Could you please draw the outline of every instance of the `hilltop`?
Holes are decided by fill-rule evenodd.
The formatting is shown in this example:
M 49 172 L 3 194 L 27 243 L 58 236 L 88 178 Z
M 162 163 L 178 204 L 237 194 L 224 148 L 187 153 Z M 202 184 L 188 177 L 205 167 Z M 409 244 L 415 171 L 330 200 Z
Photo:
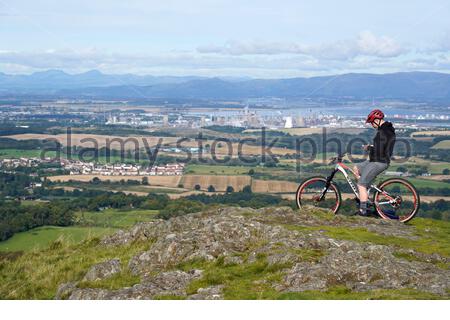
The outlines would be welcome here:
M 334 299 L 382 299 L 399 298 L 448 299 L 450 295 L 449 245 L 450 223 L 418 218 L 410 226 L 393 221 L 356 217 L 336 216 L 323 212 L 295 211 L 287 207 L 271 207 L 259 209 L 228 207 L 215 207 L 202 212 L 177 217 L 170 219 L 139 223 L 127 230 L 122 230 L 101 239 L 95 238 L 77 245 L 67 245 L 57 241 L 47 250 L 26 253 L 20 256 L 12 254 L 3 257 L 0 266 L 0 294 L 1 298 L 116 299 Z
M 95 70 L 79 74 L 68 74 L 58 70 L 50 70 L 27 75 L 12 75 L 0 74 L 0 95 L 4 96 L 31 95 L 54 97 L 106 99 L 159 99 L 163 98 L 188 99 L 240 99 L 264 97 L 277 97 L 290 99 L 305 98 L 378 99 L 411 99 L 427 101 L 441 100 L 446 102 L 450 96 L 450 75 L 445 73 L 429 72 L 404 72 L 385 74 L 354 73 L 305 78 L 300 77 L 281 79 L 259 79 L 216 77 L 212 78 L 200 77 L 170 77 L 140 76 L 131 74 L 113 75 L 107 75 Z

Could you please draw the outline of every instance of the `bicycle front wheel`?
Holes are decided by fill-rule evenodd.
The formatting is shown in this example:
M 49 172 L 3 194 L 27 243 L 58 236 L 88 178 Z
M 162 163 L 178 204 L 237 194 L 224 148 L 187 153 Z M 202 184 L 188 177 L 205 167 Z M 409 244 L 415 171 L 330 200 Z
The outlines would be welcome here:
M 410 221 L 418 212 L 420 205 L 420 198 L 418 192 L 412 184 L 406 180 L 399 178 L 394 178 L 383 181 L 379 186 L 379 188 L 382 192 L 377 191 L 374 195 L 374 204 L 377 211 L 380 216 L 385 219 L 396 219 L 402 222 Z
M 296 195 L 296 202 L 298 208 L 312 207 L 326 209 L 331 210 L 335 215 L 339 209 L 342 202 L 341 194 L 338 188 L 334 183 L 330 183 L 327 189 L 327 182 L 326 178 L 322 177 L 311 177 L 300 184 L 297 190 Z

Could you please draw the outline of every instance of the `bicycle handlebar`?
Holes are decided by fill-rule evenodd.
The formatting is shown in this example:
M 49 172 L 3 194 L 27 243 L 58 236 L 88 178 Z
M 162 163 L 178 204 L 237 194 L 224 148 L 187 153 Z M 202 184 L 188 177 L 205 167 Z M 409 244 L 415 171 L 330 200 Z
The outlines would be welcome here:
M 348 152 L 345 152 L 335 157 L 330 158 L 330 162 L 329 165 L 333 164 L 337 162 L 341 162 L 343 158 L 347 153 Z

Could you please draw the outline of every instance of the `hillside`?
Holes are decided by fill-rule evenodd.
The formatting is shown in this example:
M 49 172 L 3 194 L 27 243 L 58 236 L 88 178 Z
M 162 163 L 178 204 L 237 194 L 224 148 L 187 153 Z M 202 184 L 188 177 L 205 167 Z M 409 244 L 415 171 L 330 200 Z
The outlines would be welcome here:
M 30 75 L 10 75 L 0 74 L 0 95 L 24 95 L 31 94 L 63 97 L 111 99 L 146 99 L 165 98 L 188 99 L 241 99 L 257 97 L 310 98 L 319 97 L 332 98 L 389 99 L 446 100 L 450 97 L 450 74 L 426 72 L 408 72 L 385 74 L 373 74 L 355 73 L 306 78 L 270 79 L 239 79 L 188 77 L 160 77 L 128 75 L 106 75 L 96 71 L 92 71 L 80 74 L 71 75 L 55 70 L 51 70 Z
M 95 238 L 76 245 L 56 241 L 49 249 L 21 254 L 3 254 L 0 263 L 0 298 L 5 299 L 50 299 L 55 297 L 66 299 L 325 299 L 448 299 L 450 295 L 449 245 L 450 223 L 418 218 L 411 224 L 405 225 L 392 221 L 357 217 L 335 216 L 322 212 L 298 212 L 286 207 L 255 209 L 248 208 L 218 207 L 207 211 L 173 218 L 140 223 L 128 230 L 121 230 L 102 239 Z

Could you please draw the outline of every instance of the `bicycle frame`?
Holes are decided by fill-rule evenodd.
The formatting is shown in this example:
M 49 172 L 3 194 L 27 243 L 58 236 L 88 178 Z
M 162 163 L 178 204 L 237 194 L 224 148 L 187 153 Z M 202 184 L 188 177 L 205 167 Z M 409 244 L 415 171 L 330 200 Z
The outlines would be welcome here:
M 336 164 L 334 169 L 330 175 L 326 179 L 326 185 L 319 200 L 321 200 L 324 198 L 327 191 L 334 177 L 337 172 L 341 172 L 344 176 L 347 182 L 350 186 L 357 199 L 361 199 L 360 198 L 358 190 L 347 171 L 348 169 L 355 177 L 358 177 L 357 173 L 352 169 L 340 161 L 336 163 Z M 378 203 L 380 204 L 391 204 L 396 201 L 394 197 L 390 196 L 386 191 L 379 189 L 376 185 L 372 184 L 368 189 L 368 197 L 370 200 L 370 193 L 372 189 L 374 189 L 379 192 L 380 192 L 390 200 L 388 201 Z

